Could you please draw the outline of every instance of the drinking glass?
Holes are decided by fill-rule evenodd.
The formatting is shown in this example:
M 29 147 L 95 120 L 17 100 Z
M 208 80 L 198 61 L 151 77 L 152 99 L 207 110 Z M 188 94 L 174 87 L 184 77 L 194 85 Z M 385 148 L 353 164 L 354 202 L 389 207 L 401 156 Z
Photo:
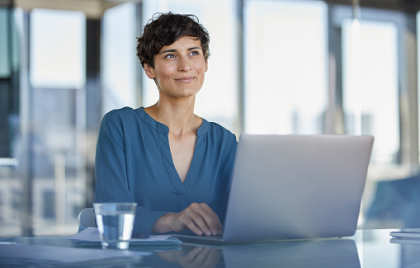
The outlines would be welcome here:
M 120 249 L 127 249 L 129 246 L 129 240 L 131 239 L 137 203 L 93 203 L 100 238 L 103 248 Z

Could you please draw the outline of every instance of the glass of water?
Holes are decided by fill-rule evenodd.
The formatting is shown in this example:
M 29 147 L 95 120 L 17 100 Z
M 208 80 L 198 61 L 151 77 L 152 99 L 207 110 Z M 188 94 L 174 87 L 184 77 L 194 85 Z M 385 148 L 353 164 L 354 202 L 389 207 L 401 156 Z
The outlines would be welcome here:
M 137 203 L 93 203 L 94 209 L 101 242 L 103 248 L 122 249 L 127 249 L 129 246 L 129 240 L 131 239 L 135 214 Z

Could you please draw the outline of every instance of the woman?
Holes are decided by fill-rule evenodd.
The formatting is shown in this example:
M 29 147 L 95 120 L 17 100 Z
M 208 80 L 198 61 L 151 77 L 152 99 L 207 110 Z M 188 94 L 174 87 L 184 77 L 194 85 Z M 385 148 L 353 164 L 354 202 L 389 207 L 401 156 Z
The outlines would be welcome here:
M 138 204 L 133 232 L 147 234 L 189 230 L 199 235 L 216 235 L 221 233 L 230 182 L 237 144 L 235 135 L 219 125 L 207 121 L 194 114 L 195 96 L 202 87 L 208 66 L 209 48 L 209 37 L 206 30 L 194 15 L 182 15 L 167 13 L 154 18 L 145 26 L 143 34 L 137 41 L 137 54 L 147 76 L 155 81 L 159 94 L 159 99 L 156 104 L 146 108 L 131 109 L 127 107 L 107 113 L 103 118 L 98 139 L 95 168 L 96 183 L 95 192 L 95 202 L 134 202 Z

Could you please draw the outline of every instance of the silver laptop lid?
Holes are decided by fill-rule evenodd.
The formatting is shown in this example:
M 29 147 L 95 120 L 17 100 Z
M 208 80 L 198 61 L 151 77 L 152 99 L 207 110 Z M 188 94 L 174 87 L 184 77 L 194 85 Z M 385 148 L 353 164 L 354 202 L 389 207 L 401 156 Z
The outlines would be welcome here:
M 240 137 L 227 209 L 226 219 L 224 225 L 223 238 L 224 242 L 240 242 L 289 239 L 299 239 L 352 236 L 356 229 L 362 195 L 364 188 L 373 142 L 373 136 L 310 135 L 244 135 Z

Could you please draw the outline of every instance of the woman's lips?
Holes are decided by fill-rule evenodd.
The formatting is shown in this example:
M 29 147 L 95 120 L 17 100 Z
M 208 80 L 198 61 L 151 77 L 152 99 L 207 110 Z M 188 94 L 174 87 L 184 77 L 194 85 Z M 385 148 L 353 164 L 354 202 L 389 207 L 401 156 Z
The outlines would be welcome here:
M 192 77 L 181 77 L 183 78 L 174 79 L 178 82 L 190 82 L 194 80 L 196 78 Z

